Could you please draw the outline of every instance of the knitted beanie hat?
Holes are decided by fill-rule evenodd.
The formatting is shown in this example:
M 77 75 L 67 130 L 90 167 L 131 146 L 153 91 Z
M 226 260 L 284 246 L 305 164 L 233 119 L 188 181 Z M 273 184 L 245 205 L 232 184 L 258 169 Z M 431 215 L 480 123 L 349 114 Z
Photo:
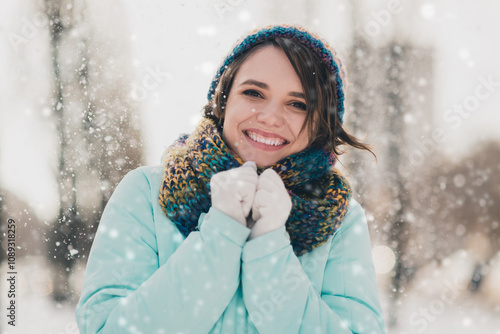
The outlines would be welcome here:
M 335 52 L 330 46 L 300 27 L 286 26 L 273 26 L 259 30 L 248 36 L 235 46 L 231 53 L 225 59 L 222 65 L 216 74 L 213 80 L 207 96 L 209 101 L 213 98 L 217 86 L 220 78 L 226 68 L 237 58 L 255 45 L 276 37 L 289 38 L 307 47 L 315 52 L 331 72 L 335 79 L 336 84 L 337 104 L 337 116 L 341 123 L 343 122 L 344 108 L 344 103 L 345 95 L 343 82 L 345 75 L 342 65 Z

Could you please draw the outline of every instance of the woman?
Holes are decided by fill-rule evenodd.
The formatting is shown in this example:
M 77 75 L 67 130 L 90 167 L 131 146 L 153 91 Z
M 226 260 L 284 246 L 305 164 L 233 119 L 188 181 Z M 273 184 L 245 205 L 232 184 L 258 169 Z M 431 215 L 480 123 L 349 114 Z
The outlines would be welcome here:
M 350 196 L 350 189 L 346 181 L 333 166 L 342 144 L 370 150 L 343 129 L 344 100 L 343 75 L 340 62 L 324 43 L 300 28 L 276 26 L 254 32 L 237 45 L 218 71 L 210 89 L 203 119 L 192 134 L 183 136 L 164 153 L 163 167 L 142 167 L 129 173 L 120 183 L 105 209 L 89 258 L 81 300 L 77 308 L 77 318 L 81 333 L 383 333 L 385 329 L 378 298 L 366 220 L 362 209 Z

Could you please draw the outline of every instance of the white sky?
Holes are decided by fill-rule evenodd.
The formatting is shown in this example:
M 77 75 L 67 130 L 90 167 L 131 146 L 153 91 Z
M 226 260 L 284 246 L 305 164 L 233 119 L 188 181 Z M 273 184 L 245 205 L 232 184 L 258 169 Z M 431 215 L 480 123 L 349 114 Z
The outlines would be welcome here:
M 273 8 L 265 0 L 162 1 L 158 0 L 142 1 L 127 0 L 120 2 L 108 0 L 93 5 L 101 15 L 93 19 L 102 24 L 101 30 L 112 38 L 123 38 L 130 41 L 132 53 L 130 68 L 139 84 L 154 68 L 166 74 L 141 102 L 147 164 L 158 164 L 163 151 L 180 133 L 190 131 L 206 100 L 206 93 L 215 69 L 237 39 L 257 25 L 280 22 L 301 23 L 317 31 L 329 40 L 344 58 L 351 32 L 350 1 L 315 1 L 317 7 L 308 9 L 301 0 L 277 1 L 280 5 Z M 423 46 L 430 46 L 436 48 L 435 69 L 435 103 L 434 126 L 446 130 L 447 140 L 442 144 L 449 154 L 462 153 L 474 148 L 471 143 L 485 137 L 500 138 L 500 87 L 495 87 L 488 97 L 480 100 L 478 106 L 453 129 L 453 123 L 443 121 L 443 114 L 455 104 L 470 100 L 480 82 L 478 78 L 491 78 L 500 85 L 500 49 L 498 38 L 500 27 L 500 2 L 493 0 L 463 1 L 433 1 L 401 2 L 402 12 L 391 17 L 387 25 L 381 24 L 381 33 L 373 42 L 378 43 L 396 31 L 403 37 Z M 56 211 L 57 188 L 53 181 L 55 151 L 52 147 L 55 138 L 47 132 L 51 117 L 46 117 L 48 110 L 38 110 L 36 106 L 48 98 L 48 70 L 42 67 L 48 60 L 46 52 L 47 34 L 41 25 L 31 32 L 26 44 L 21 45 L 17 53 L 9 40 L 12 33 L 22 35 L 27 23 L 37 23 L 37 17 L 30 0 L 2 0 L 0 4 L 0 115 L 0 185 L 32 205 L 41 219 L 51 220 Z M 389 1 L 363 1 L 370 4 L 361 13 L 358 23 L 363 25 L 376 19 L 373 13 L 387 8 Z

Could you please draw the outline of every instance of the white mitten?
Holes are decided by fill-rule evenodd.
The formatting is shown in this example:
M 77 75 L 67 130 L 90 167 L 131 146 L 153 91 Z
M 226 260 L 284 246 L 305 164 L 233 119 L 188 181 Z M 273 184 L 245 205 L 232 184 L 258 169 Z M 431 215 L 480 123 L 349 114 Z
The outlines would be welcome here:
M 212 206 L 222 212 L 246 226 L 246 218 L 251 210 L 258 180 L 258 176 L 256 172 L 256 165 L 252 162 L 247 162 L 241 167 L 218 173 L 212 176 L 210 182 Z
M 252 217 L 255 222 L 250 235 L 249 239 L 252 239 L 271 231 L 276 230 L 284 226 L 289 216 L 292 206 L 292 202 L 280 176 L 273 169 L 267 169 L 259 176 L 256 193 L 253 201 L 252 212 Z

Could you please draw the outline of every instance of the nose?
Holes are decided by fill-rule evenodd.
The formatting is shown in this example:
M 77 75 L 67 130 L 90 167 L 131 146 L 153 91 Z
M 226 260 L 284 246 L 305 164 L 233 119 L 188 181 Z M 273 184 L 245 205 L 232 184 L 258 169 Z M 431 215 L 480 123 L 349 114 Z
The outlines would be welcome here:
M 261 107 L 258 111 L 257 116 L 257 121 L 269 127 L 278 127 L 282 126 L 284 122 L 283 111 L 281 107 L 278 103 L 268 103 L 265 107 Z

